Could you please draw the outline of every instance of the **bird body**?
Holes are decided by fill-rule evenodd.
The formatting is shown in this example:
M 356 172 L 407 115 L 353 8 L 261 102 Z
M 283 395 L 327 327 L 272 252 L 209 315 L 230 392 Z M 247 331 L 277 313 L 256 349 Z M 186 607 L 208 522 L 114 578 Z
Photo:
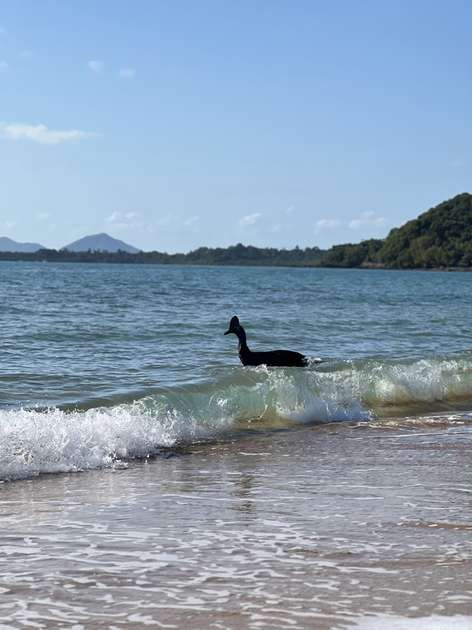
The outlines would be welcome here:
M 246 334 L 244 328 L 240 325 L 238 317 L 234 316 L 230 321 L 229 329 L 223 334 L 234 334 L 238 337 L 239 343 L 238 347 L 239 355 L 242 364 L 246 366 L 255 366 L 262 365 L 282 367 L 301 367 L 306 366 L 308 362 L 306 358 L 303 354 L 297 352 L 285 350 L 280 350 L 261 352 L 254 352 L 249 349 L 246 339 Z

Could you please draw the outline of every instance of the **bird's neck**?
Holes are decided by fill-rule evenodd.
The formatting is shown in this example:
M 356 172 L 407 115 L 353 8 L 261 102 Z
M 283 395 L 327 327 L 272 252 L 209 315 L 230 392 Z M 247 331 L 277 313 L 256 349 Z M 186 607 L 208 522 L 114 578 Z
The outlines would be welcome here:
M 246 334 L 243 328 L 241 326 L 236 333 L 237 336 L 239 341 L 238 349 L 240 354 L 243 353 L 250 352 L 249 347 L 248 349 L 246 338 Z

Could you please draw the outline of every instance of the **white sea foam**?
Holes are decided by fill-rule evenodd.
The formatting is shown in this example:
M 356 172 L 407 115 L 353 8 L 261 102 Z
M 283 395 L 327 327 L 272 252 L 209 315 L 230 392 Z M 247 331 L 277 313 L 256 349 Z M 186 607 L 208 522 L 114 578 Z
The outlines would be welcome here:
M 385 630 L 470 630 L 472 627 L 472 617 L 460 615 L 454 616 L 441 616 L 437 615 L 426 617 L 419 617 L 413 618 L 390 616 L 376 616 L 359 618 L 348 627 L 354 630 L 377 630 L 382 627 Z
M 110 408 L 101 408 L 67 413 L 56 408 L 47 411 L 19 410 L 1 411 L 0 416 L 0 479 L 15 479 L 31 477 L 43 473 L 67 472 L 114 466 L 118 462 L 134 458 L 142 458 L 156 454 L 162 447 L 170 447 L 180 442 L 189 442 L 208 437 L 224 426 L 214 427 L 198 422 L 190 416 L 183 417 L 172 408 L 161 414 L 151 411 L 142 402 Z
M 274 419 L 278 422 L 318 423 L 352 421 L 367 421 L 375 416 L 375 410 L 383 406 L 416 403 L 425 404 L 462 398 L 472 400 L 472 363 L 467 359 L 426 359 L 408 363 L 373 361 L 340 364 L 307 370 L 255 369 L 241 369 L 209 384 L 164 391 L 127 404 L 68 412 L 54 408 L 47 411 L 17 409 L 0 411 L 0 479 L 19 479 L 43 473 L 74 471 L 113 466 L 118 462 L 155 455 L 163 447 L 218 437 L 241 422 L 261 418 L 267 423 Z
M 469 357 L 449 359 L 432 358 L 406 362 L 398 361 L 365 360 L 357 362 L 338 364 L 335 369 L 314 371 L 315 379 L 314 384 L 322 398 L 352 400 L 361 400 L 366 406 L 377 405 L 382 406 L 404 404 L 419 402 L 423 403 L 472 398 L 472 363 Z

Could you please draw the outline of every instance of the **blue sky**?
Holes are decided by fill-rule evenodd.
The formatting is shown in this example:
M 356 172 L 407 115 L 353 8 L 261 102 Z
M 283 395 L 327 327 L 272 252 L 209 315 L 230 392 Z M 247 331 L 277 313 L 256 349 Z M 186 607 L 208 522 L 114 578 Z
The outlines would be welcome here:
M 388 230 L 458 192 L 471 191 L 472 5 L 469 1 L 266 1 L 123 1 L 3 0 L 0 6 L 0 234 L 57 248 L 86 234 L 104 231 L 146 250 L 186 251 L 200 245 L 225 246 L 239 242 L 264 246 L 322 246 L 386 235 Z

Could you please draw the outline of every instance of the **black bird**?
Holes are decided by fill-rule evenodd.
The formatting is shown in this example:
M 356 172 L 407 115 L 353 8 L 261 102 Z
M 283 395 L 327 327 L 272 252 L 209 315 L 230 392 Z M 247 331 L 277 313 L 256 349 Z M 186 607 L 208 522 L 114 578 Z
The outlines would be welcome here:
M 308 361 L 305 356 L 297 352 L 285 350 L 279 350 L 264 352 L 252 352 L 247 345 L 245 329 L 241 326 L 237 316 L 233 316 L 230 321 L 229 328 L 224 334 L 225 335 L 232 333 L 238 337 L 239 341 L 238 351 L 240 359 L 243 365 L 248 366 L 256 366 L 261 365 L 285 367 L 302 367 L 307 365 Z

